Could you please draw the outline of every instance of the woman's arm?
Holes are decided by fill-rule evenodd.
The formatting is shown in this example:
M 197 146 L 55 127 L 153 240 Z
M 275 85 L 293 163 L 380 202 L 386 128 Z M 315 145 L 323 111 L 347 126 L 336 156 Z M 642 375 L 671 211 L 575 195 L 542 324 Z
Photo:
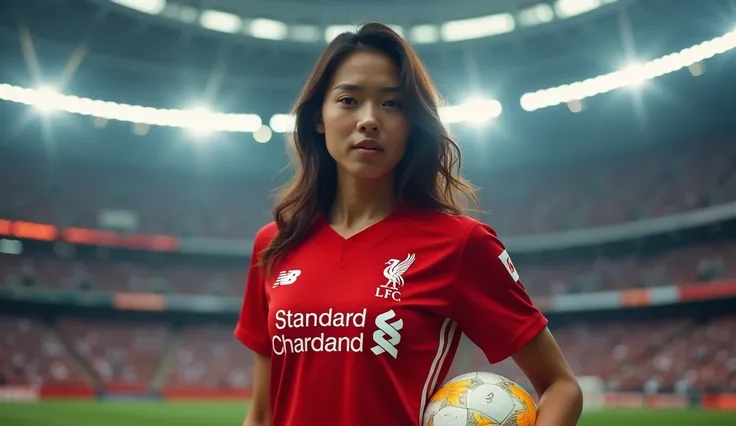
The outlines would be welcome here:
M 253 391 L 251 404 L 242 426 L 270 426 L 271 422 L 270 391 L 270 385 L 269 381 L 270 373 L 270 365 L 271 361 L 269 357 L 258 354 L 255 354 L 255 360 L 253 382 Z
M 577 380 L 550 331 L 546 328 L 532 339 L 512 357 L 530 381 L 541 398 L 537 417 L 536 426 L 576 426 L 582 410 L 583 398 L 582 392 Z

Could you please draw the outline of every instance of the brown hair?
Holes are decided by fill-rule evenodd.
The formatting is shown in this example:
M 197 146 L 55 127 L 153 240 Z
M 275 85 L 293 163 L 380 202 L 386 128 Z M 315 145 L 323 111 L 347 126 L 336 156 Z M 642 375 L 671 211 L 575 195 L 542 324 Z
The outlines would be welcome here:
M 342 33 L 333 40 L 319 58 L 293 108 L 296 122 L 293 140 L 296 153 L 296 173 L 280 194 L 272 215 L 279 231 L 270 244 L 261 254 L 261 265 L 268 271 L 279 258 L 287 254 L 304 239 L 318 215 L 326 213 L 334 200 L 336 192 L 336 163 L 327 151 L 325 136 L 317 132 L 316 123 L 321 111 L 328 85 L 338 67 L 354 52 L 367 49 L 381 52 L 391 59 L 399 71 L 399 80 L 403 93 L 403 110 L 411 127 L 404 156 L 395 168 L 395 186 L 399 202 L 412 207 L 458 214 L 466 213 L 458 199 L 462 195 L 477 205 L 474 188 L 460 176 L 461 158 L 459 146 L 451 137 L 441 121 L 438 112 L 439 97 L 423 64 L 411 46 L 389 27 L 378 23 L 367 23 L 353 32 Z

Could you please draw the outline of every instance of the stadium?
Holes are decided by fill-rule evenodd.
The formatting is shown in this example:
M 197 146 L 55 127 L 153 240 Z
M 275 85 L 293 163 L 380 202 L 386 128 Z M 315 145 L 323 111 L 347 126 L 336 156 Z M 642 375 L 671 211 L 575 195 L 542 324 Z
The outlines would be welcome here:
M 479 190 L 483 218 L 504 241 L 529 294 L 545 315 L 586 396 L 581 426 L 606 426 L 626 423 L 675 426 L 736 425 L 736 126 L 733 111 L 736 106 L 736 4 L 731 0 L 459 0 L 455 1 L 329 0 L 25 0 L 0 3 L 0 425 L 241 425 L 251 396 L 253 354 L 233 337 L 255 232 L 271 219 L 274 191 L 291 176 L 286 148 L 294 122 L 289 111 L 318 54 L 340 33 L 372 19 L 389 24 L 417 49 L 446 101 L 439 114 L 462 148 L 464 174 Z M 492 366 L 469 340 L 462 341 L 449 376 L 475 371 L 492 371 L 533 389 L 510 358 Z

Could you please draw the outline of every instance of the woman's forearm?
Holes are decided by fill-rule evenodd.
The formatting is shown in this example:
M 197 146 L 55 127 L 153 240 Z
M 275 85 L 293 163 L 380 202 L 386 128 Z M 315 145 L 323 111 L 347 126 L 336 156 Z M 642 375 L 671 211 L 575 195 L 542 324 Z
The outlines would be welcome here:
M 535 426 L 576 426 L 582 410 L 583 400 L 583 394 L 577 381 L 565 380 L 561 380 L 551 384 L 543 393 L 540 401 L 536 424 Z

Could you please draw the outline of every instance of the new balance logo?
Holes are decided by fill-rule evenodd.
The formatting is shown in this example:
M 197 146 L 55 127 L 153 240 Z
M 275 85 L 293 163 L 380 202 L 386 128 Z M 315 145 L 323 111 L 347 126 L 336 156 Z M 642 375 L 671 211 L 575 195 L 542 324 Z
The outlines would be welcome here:
M 281 271 L 273 285 L 273 288 L 294 284 L 301 273 L 301 270 L 289 270 L 287 271 Z
M 373 340 L 377 344 L 370 349 L 376 356 L 386 352 L 394 358 L 397 358 L 398 352 L 397 346 L 401 340 L 401 336 L 399 332 L 403 327 L 403 320 L 399 319 L 392 322 L 387 322 L 393 319 L 396 315 L 392 309 L 377 316 L 375 320 L 375 324 L 378 329 L 373 334 Z

